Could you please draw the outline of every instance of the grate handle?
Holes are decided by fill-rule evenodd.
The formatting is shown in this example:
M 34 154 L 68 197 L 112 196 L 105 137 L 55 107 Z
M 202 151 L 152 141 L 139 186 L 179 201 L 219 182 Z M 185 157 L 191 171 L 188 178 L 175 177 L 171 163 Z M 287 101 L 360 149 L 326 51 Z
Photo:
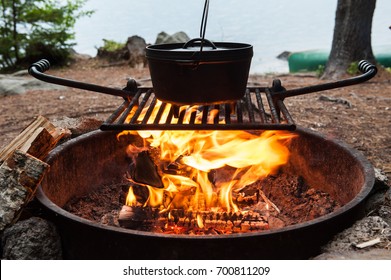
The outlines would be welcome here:
M 349 86 L 365 82 L 372 78 L 376 75 L 377 71 L 377 67 L 365 60 L 361 60 L 358 65 L 359 70 L 363 73 L 358 76 L 351 78 L 334 82 L 305 87 L 301 88 L 277 92 L 273 92 L 273 97 L 279 99 L 283 99 L 289 97 L 310 93 L 327 90 L 343 87 Z
M 129 80 L 126 89 L 120 89 L 112 88 L 71 80 L 44 74 L 44 72 L 50 69 L 50 63 L 47 59 L 43 59 L 34 63 L 30 66 L 28 70 L 29 74 L 38 79 L 42 81 L 59 85 L 77 88 L 90 91 L 103 93 L 111 95 L 118 96 L 126 98 L 130 98 L 134 96 L 134 95 L 137 90 L 137 83 L 132 79 Z

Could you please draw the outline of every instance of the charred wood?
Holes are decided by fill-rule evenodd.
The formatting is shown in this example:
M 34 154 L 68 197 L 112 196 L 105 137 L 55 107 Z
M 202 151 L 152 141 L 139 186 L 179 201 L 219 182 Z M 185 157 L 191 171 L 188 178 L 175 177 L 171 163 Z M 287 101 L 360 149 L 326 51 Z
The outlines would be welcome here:
M 182 209 L 174 209 L 164 212 L 156 208 L 137 206 L 133 207 L 127 206 L 123 206 L 119 214 L 118 220 L 121 227 L 138 230 L 146 230 L 154 232 L 168 233 L 205 234 L 244 233 L 245 232 L 256 231 L 269 229 L 268 218 L 264 215 L 255 211 L 237 212 L 239 213 L 231 212 L 197 211 L 186 211 Z
M 149 185 L 158 188 L 162 188 L 164 187 L 156 166 L 153 161 L 150 157 L 148 151 L 143 151 L 139 153 L 135 159 L 135 163 L 130 168 L 130 176 L 132 180 L 137 184 L 145 185 Z

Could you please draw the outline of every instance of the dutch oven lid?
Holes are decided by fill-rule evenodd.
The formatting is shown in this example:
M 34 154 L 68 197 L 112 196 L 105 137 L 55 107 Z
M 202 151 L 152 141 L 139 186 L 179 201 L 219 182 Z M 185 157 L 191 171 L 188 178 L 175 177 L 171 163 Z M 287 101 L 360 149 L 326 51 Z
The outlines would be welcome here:
M 181 43 L 169 44 L 151 45 L 146 48 L 146 57 L 149 59 L 154 59 L 174 61 L 221 61 L 247 59 L 251 58 L 253 55 L 253 49 L 252 45 L 243 43 L 221 42 L 212 42 L 206 39 L 199 38 L 195 38 L 184 44 Z

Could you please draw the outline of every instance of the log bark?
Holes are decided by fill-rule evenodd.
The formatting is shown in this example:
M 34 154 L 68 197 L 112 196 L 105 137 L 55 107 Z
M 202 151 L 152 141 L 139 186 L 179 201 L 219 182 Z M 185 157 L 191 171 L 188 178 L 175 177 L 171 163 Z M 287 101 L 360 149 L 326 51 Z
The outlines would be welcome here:
M 4 161 L 0 167 L 0 231 L 17 220 L 23 208 L 34 197 L 38 184 L 40 183 L 49 167 L 49 165 L 34 157 L 20 150 L 16 150 Z
M 62 138 L 64 134 L 62 129 L 57 128 L 42 116 L 39 116 L 28 126 L 8 145 L 0 152 L 0 231 L 17 220 L 24 206 L 31 201 L 35 194 L 37 187 L 48 169 L 49 165 L 42 161 L 56 144 Z

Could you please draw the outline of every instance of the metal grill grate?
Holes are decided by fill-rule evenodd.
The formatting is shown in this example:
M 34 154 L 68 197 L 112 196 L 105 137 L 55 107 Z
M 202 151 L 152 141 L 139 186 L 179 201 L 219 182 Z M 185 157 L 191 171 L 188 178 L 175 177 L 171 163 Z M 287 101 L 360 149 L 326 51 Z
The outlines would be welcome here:
M 163 103 L 157 100 L 153 92 L 153 88 L 139 88 L 135 96 L 130 100 L 125 100 L 121 106 L 102 124 L 101 130 L 115 130 L 119 131 L 126 130 L 295 130 L 296 126 L 285 105 L 282 100 L 274 100 L 271 92 L 269 88 L 256 87 L 247 87 L 244 98 L 233 103 L 204 106 L 183 106 L 179 107 L 168 103 Z
M 157 101 L 152 88 L 138 88 L 136 81 L 132 79 L 128 81 L 127 86 L 123 89 L 110 88 L 66 79 L 44 74 L 50 67 L 50 62 L 44 59 L 32 64 L 29 68 L 29 73 L 37 79 L 50 83 L 118 96 L 125 97 L 125 102 L 101 125 L 101 130 L 115 130 L 119 131 L 126 130 L 295 130 L 296 126 L 283 101 L 286 98 L 316 92 L 354 85 L 367 81 L 376 75 L 377 67 L 363 60 L 358 63 L 359 70 L 364 74 L 358 76 L 339 81 L 288 90 L 281 86 L 281 80 L 274 80 L 272 88 L 254 87 L 248 87 L 245 94 L 244 98 L 231 104 L 192 107 L 186 106 L 179 107 Z

